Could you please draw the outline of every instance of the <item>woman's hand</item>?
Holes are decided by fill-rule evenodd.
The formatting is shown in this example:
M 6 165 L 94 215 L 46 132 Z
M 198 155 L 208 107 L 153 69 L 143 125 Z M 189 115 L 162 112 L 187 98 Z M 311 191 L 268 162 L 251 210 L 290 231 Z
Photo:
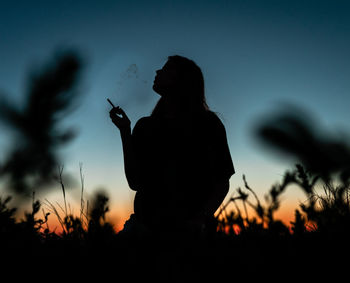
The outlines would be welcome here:
M 130 130 L 130 127 L 131 123 L 128 117 L 124 111 L 118 106 L 117 107 L 113 107 L 109 113 L 112 121 L 119 129 L 120 131 L 129 130 Z

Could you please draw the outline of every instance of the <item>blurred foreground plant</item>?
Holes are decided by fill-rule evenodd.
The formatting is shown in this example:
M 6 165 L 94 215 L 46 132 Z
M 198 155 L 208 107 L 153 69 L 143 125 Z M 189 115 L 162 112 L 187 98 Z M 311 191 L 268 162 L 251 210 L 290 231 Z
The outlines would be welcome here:
M 60 161 L 58 149 L 62 146 L 66 144 L 74 138 L 75 132 L 72 128 L 66 129 L 61 129 L 61 122 L 73 107 L 78 95 L 76 87 L 78 80 L 82 64 L 80 56 L 74 51 L 64 51 L 55 56 L 51 62 L 41 70 L 31 74 L 29 78 L 29 86 L 24 98 L 24 104 L 19 106 L 8 100 L 3 97 L 0 100 L 0 122 L 9 128 L 14 133 L 12 146 L 4 161 L 0 166 L 0 177 L 7 179 L 6 187 L 12 192 L 29 195 L 32 191 L 45 190 L 52 181 L 52 177 Z

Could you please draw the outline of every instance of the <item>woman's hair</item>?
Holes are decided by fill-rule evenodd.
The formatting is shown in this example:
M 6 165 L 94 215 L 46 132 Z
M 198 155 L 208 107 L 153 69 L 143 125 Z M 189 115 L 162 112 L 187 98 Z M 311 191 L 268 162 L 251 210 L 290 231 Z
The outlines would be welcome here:
M 209 110 L 205 97 L 204 80 L 202 72 L 195 62 L 189 59 L 178 55 L 168 56 L 168 61 L 177 69 L 178 79 L 176 88 L 178 91 L 175 98 L 182 106 L 196 112 L 205 111 Z M 152 116 L 162 115 L 163 111 L 163 103 L 165 98 L 162 96 L 156 105 L 152 112 Z

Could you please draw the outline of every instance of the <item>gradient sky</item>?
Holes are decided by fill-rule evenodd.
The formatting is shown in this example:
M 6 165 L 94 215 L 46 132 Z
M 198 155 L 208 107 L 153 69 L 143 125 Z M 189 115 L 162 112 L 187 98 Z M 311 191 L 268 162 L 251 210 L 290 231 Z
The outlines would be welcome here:
M 80 86 L 83 97 L 80 107 L 63 123 L 77 127 L 79 135 L 63 152 L 65 159 L 65 170 L 79 178 L 79 162 L 83 163 L 87 195 L 100 186 L 110 194 L 112 215 L 119 215 L 119 222 L 123 222 L 132 211 L 133 193 L 128 189 L 123 170 L 121 143 L 118 130 L 109 122 L 107 97 L 125 110 L 134 124 L 141 117 L 149 114 L 158 99 L 152 88 L 155 71 L 165 63 L 167 56 L 177 54 L 193 59 L 202 69 L 205 79 L 207 100 L 210 107 L 219 113 L 226 127 L 231 154 L 237 171 L 231 179 L 231 192 L 243 185 L 242 174 L 246 174 L 249 183 L 262 197 L 271 184 L 279 180 L 290 164 L 278 158 L 257 145 L 251 133 L 253 124 L 263 116 L 281 107 L 280 102 L 291 102 L 304 107 L 312 112 L 327 129 L 349 131 L 350 106 L 350 2 L 333 0 L 287 1 L 268 0 L 210 1 L 102 1 L 4 1 L 0 1 L 0 91 L 20 103 L 26 88 L 26 78 L 32 68 L 46 62 L 57 48 L 73 47 L 81 51 L 86 61 Z M 282 206 L 291 207 L 304 197 L 297 189 L 291 189 L 284 197 Z M 4 149 L 8 144 L 8 135 L 1 127 L 0 146 Z M 72 189 L 72 204 L 78 203 L 79 189 Z M 48 199 L 57 198 L 54 192 Z

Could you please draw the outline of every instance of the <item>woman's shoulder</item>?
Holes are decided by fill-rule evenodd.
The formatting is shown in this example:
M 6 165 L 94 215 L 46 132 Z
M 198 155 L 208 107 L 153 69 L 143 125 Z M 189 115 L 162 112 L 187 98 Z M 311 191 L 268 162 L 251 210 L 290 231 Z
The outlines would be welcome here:
M 149 116 L 144 116 L 146 117 L 142 117 L 138 120 L 137 121 L 133 129 L 133 134 L 137 133 L 142 132 L 146 129 L 150 127 L 151 121 L 151 117 Z
M 149 116 L 143 116 L 145 117 L 141 117 L 136 123 L 135 126 L 138 125 L 142 125 L 150 123 L 151 117 Z
M 217 138 L 226 136 L 226 130 L 224 125 L 220 117 L 215 112 L 211 111 L 207 111 L 204 115 L 201 123 L 199 123 L 200 127 L 204 133 L 205 133 L 211 137 L 213 137 Z
M 204 113 L 204 119 L 205 123 L 206 123 L 211 126 L 216 127 L 224 127 L 224 126 L 221 119 L 219 117 L 215 112 L 209 110 Z

